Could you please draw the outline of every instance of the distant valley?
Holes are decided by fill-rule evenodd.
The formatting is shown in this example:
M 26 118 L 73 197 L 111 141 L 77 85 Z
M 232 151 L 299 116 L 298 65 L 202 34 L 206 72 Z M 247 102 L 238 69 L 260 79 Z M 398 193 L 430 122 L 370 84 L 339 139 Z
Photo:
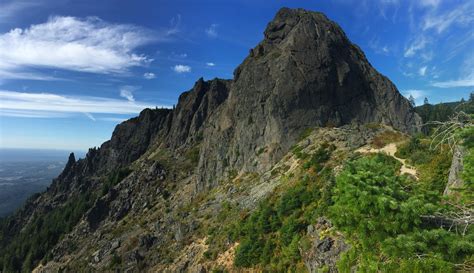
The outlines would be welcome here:
M 63 169 L 67 159 L 68 151 L 46 150 L 16 149 L 0 149 L 0 217 L 6 216 L 12 213 L 23 204 L 26 199 L 32 195 L 44 191 L 51 183 L 53 178 L 57 177 Z

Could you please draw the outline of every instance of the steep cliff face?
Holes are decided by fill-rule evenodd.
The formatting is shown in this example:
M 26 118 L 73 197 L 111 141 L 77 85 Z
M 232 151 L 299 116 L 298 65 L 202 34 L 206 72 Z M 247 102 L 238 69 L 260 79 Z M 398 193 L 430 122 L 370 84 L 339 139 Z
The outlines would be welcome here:
M 181 147 L 183 145 L 191 145 L 197 141 L 202 140 L 203 125 L 219 106 L 227 99 L 231 82 L 230 80 L 215 79 L 210 81 L 205 81 L 201 77 L 191 90 L 183 93 L 179 96 L 178 104 L 172 115 L 172 124 L 165 138 L 165 143 L 170 147 L 174 149 Z
M 65 168 L 59 177 L 53 181 L 52 190 L 57 192 L 58 190 L 67 191 L 70 186 L 79 180 L 86 177 L 106 175 L 112 171 L 125 167 L 137 159 L 143 154 L 158 135 L 158 132 L 165 131 L 169 126 L 171 109 L 146 109 L 141 112 L 139 116 L 123 122 L 116 127 L 110 140 L 103 143 L 100 148 L 91 148 L 84 159 L 76 161 L 72 153 Z
M 290 148 L 304 129 L 319 126 L 338 126 L 352 122 L 363 123 L 383 123 L 405 132 L 415 132 L 421 121 L 406 99 L 402 97 L 392 82 L 375 70 L 358 47 L 350 42 L 338 25 L 322 14 L 299 9 L 295 10 L 283 8 L 267 26 L 264 40 L 250 51 L 249 55 L 240 66 L 236 69 L 228 100 L 218 109 L 218 113 L 210 117 L 211 127 L 204 131 L 204 143 L 199 167 L 200 177 L 198 189 L 213 187 L 219 179 L 232 170 L 259 171 L 266 170 Z

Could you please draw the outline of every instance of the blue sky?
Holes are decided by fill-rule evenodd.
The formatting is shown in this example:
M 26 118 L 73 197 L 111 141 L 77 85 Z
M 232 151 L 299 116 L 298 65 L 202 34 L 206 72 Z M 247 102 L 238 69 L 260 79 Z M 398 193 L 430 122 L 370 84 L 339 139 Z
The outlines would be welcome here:
M 50 0 L 0 0 L 0 148 L 50 148 L 74 150 L 97 146 L 109 138 L 116 124 L 135 115 L 145 107 L 172 107 L 181 92 L 189 90 L 198 78 L 232 78 L 233 70 L 262 38 L 266 25 L 281 7 L 298 7 L 323 12 L 342 27 L 349 38 L 363 49 L 372 65 L 395 83 L 402 94 L 414 96 L 419 105 L 426 96 L 432 103 L 457 100 L 474 90 L 474 1 L 424 0 L 413 1 L 393 0 L 368 1 L 361 0 L 309 1 L 217 0 L 213 1 L 107 0 L 96 1 Z

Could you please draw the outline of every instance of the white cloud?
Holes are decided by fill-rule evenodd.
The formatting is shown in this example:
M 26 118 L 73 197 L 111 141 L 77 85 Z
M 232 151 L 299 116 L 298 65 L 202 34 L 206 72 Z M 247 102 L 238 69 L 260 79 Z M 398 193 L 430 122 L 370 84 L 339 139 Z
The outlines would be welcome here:
M 474 87 L 474 51 L 466 56 L 460 70 L 460 76 L 459 78 L 454 80 L 440 81 L 432 83 L 432 86 L 443 88 L 466 87 Z
M 402 93 L 405 97 L 409 98 L 411 95 L 415 100 L 420 99 L 425 97 L 427 93 L 428 92 L 424 90 L 412 89 L 408 89 L 410 90 L 406 90 L 402 91 Z
M 151 72 L 147 72 L 145 73 L 144 73 L 143 77 L 148 80 L 155 79 L 156 77 L 157 76 L 153 73 Z
M 29 93 L 4 90 L 0 90 L 0 116 L 46 117 L 62 117 L 74 114 L 83 114 L 87 115 L 98 114 L 134 114 L 138 113 L 145 108 L 153 108 L 157 106 L 142 102 L 121 100 L 109 98 L 99 97 L 64 96 L 51 93 Z
M 172 35 L 176 34 L 180 32 L 181 20 L 181 15 L 179 14 L 178 13 L 175 17 L 171 18 L 170 23 L 170 27 L 166 32 L 167 35 Z
M 419 0 L 419 4 L 422 6 L 427 7 L 437 8 L 438 6 L 441 2 L 441 0 Z
M 85 113 L 83 114 L 91 120 L 94 121 L 96 121 L 96 119 L 92 114 L 88 113 Z
M 173 53 L 173 55 L 179 58 L 187 58 L 188 55 L 186 53 L 182 53 L 178 54 Z
M 24 110 L 20 110 L 4 109 L 0 107 L 0 117 L 5 116 L 12 117 L 33 118 L 65 118 L 70 116 L 70 115 L 66 113 L 54 112 L 46 111 Z
M 126 85 L 128 86 L 122 86 L 120 89 L 120 96 L 126 99 L 131 102 L 134 102 L 135 100 L 134 95 L 133 97 L 133 92 L 139 89 L 139 87 L 135 86 L 130 86 Z
M 388 55 L 390 53 L 391 49 L 390 47 L 381 43 L 379 38 L 373 38 L 368 41 L 368 45 L 375 53 L 380 54 Z
M 178 73 L 184 73 L 191 72 L 191 67 L 186 65 L 174 65 L 176 66 L 172 67 L 173 70 Z
M 426 75 L 427 67 L 428 66 L 424 66 L 420 68 L 418 72 L 418 73 L 420 76 L 424 76 Z
M 434 56 L 434 55 L 433 51 L 429 50 L 428 50 L 421 52 L 420 57 L 426 62 L 428 62 L 432 60 Z
M 428 41 L 424 36 L 420 36 L 411 43 L 409 47 L 405 49 L 404 56 L 405 57 L 412 57 L 419 51 L 425 48 L 428 42 Z
M 474 21 L 474 5 L 472 1 L 468 1 L 464 4 L 460 5 L 448 12 L 444 12 L 437 14 L 433 12 L 427 15 L 424 19 L 423 30 L 435 29 L 439 33 L 444 31 L 453 25 L 468 26 Z
M 140 66 L 153 61 L 149 57 L 134 52 L 138 47 L 160 39 L 159 35 L 153 35 L 150 31 L 133 25 L 119 24 L 110 24 L 96 17 L 89 17 L 84 19 L 73 17 L 63 17 L 58 16 L 50 18 L 46 23 L 33 25 L 24 29 L 13 29 L 6 33 L 0 34 L 0 75 L 4 78 L 27 78 L 29 74 L 33 74 L 30 70 L 34 68 L 42 68 L 61 69 L 74 71 L 100 73 L 122 73 L 132 66 Z M 38 76 L 33 79 L 40 79 L 45 76 Z
M 445 88 L 464 87 L 474 87 L 474 71 L 473 73 L 465 77 L 455 80 L 444 81 L 436 82 L 433 83 L 432 86 L 441 88 Z
M 207 61 L 206 66 L 211 67 L 215 66 L 215 63 L 211 62 L 208 62 Z
M 206 33 L 209 37 L 214 38 L 218 36 L 217 27 L 218 29 L 218 24 L 212 24 L 206 29 L 205 30 Z
M 420 105 L 423 101 L 424 98 L 428 95 L 428 91 L 424 90 L 414 89 L 408 89 L 410 90 L 406 90 L 402 91 L 402 95 L 408 99 L 411 95 L 414 98 L 416 105 Z
M 119 122 L 119 123 L 124 121 L 128 119 L 124 118 L 121 118 L 107 117 L 102 117 L 104 118 L 99 118 L 99 120 L 105 121 L 118 122 Z

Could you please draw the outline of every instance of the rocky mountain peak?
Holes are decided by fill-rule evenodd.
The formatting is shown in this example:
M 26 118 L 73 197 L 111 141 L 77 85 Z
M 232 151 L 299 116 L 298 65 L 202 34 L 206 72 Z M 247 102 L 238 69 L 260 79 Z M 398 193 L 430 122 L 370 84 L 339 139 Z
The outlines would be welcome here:
M 273 20 L 268 24 L 266 29 L 264 32 L 264 36 L 266 41 L 278 42 L 283 40 L 296 28 L 306 28 L 307 32 L 305 33 L 307 36 L 311 36 L 315 38 L 319 38 L 327 34 L 333 33 L 342 36 L 339 38 L 345 38 L 345 36 L 340 28 L 329 20 L 323 13 L 307 11 L 303 9 L 298 9 L 282 8 L 277 13 Z
M 407 101 L 398 91 L 392 82 L 373 68 L 359 47 L 351 43 L 339 26 L 320 13 L 297 9 L 282 8 L 268 25 L 264 33 L 264 38 L 255 48 L 251 49 L 249 55 L 235 71 L 228 98 L 210 119 L 213 129 L 205 132 L 199 173 L 202 183 L 211 185 L 224 175 L 234 169 L 250 172 L 259 172 L 267 169 L 287 151 L 305 129 L 323 126 L 339 126 L 352 123 L 382 123 L 405 132 L 414 132 L 418 130 L 421 120 Z

